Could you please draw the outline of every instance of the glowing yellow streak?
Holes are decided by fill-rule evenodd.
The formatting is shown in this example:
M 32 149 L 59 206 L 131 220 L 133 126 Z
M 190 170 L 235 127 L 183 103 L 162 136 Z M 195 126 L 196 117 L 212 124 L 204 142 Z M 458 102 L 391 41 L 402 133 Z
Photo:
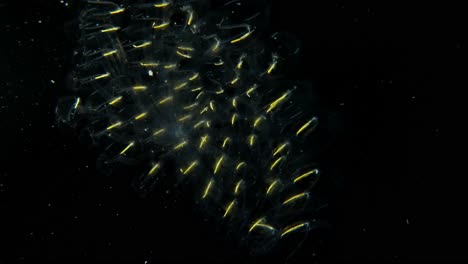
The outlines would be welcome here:
M 199 91 L 203 88 L 202 87 L 198 87 L 191 90 L 191 92 L 194 92 Z
M 130 142 L 132 143 L 128 143 L 130 144 L 120 152 L 121 155 L 125 154 L 126 151 L 131 148 L 134 144 L 134 142 Z
M 154 22 L 153 25 L 153 29 L 162 29 L 170 25 L 168 24 L 170 23 L 166 22 L 158 25 L 157 26 Z
M 254 145 L 255 141 L 255 135 L 250 135 L 249 138 L 249 145 L 252 146 Z
M 259 124 L 263 118 L 263 116 L 261 116 L 257 118 L 254 122 L 253 127 L 256 128 Z
M 117 103 L 122 100 L 122 98 L 124 97 L 120 96 L 116 98 L 112 100 L 112 101 L 107 104 L 112 105 L 113 105 Z
M 193 161 L 195 162 L 192 162 L 189 166 L 183 173 L 185 175 L 191 171 L 197 164 L 198 166 L 198 161 Z
M 210 180 L 206 188 L 205 189 L 204 193 L 202 197 L 203 200 L 208 194 L 211 188 L 213 183 L 213 179 L 210 179 Z
M 134 86 L 133 89 L 135 91 L 139 91 L 148 89 L 147 88 L 147 86 Z
M 192 117 L 190 116 L 192 115 L 186 115 L 178 119 L 179 122 L 182 122 Z
M 220 94 L 224 93 L 224 91 L 221 87 L 220 90 L 216 91 L 216 94 Z
M 220 60 L 222 61 L 216 62 L 213 64 L 216 66 L 220 66 L 224 64 L 224 61 Z
M 108 12 L 112 15 L 121 13 L 125 11 L 125 8 L 120 8 L 113 11 Z
M 191 81 L 192 81 L 198 78 L 199 77 L 199 73 L 196 73 L 188 79 Z
M 146 62 L 140 62 L 140 66 L 147 67 L 154 67 L 159 66 L 159 63 L 150 62 L 144 63 Z
M 207 128 L 210 128 L 210 121 L 206 121 L 205 123 Z
M 175 150 L 179 149 L 183 147 L 187 144 L 187 141 L 183 140 L 185 141 L 183 141 L 179 144 L 174 147 L 174 151 Z
M 210 101 L 209 105 L 212 111 L 215 111 L 215 107 L 213 101 Z
M 201 92 L 197 95 L 195 99 L 199 99 L 200 96 L 204 94 L 203 90 L 202 92 Z
M 316 169 L 312 170 L 301 175 L 295 178 L 293 181 L 295 183 L 300 180 L 312 174 L 317 173 L 319 172 L 317 171 L 319 170 Z
M 133 44 L 132 46 L 137 49 L 146 47 L 152 44 L 152 43 L 151 41 L 147 41 L 143 43 L 138 45 Z
M 213 51 L 211 52 L 215 52 L 218 51 L 220 45 L 220 41 L 217 39 L 216 38 L 216 43 L 214 45 L 211 50 Z
M 246 94 L 249 98 L 250 96 L 250 94 L 258 87 L 256 85 L 252 86 L 249 90 L 247 90 Z
M 281 237 L 282 237 L 287 234 L 294 231 L 298 230 L 298 229 L 308 225 L 308 223 L 306 222 L 304 223 L 298 224 L 294 226 L 288 228 L 284 231 L 281 233 Z
M 203 120 L 201 121 L 199 121 L 196 125 L 195 123 L 194 128 L 197 128 L 205 122 L 207 121 Z
M 167 69 L 173 69 L 178 65 L 176 64 L 167 64 L 169 65 L 165 65 L 164 68 Z
M 151 169 L 148 174 L 148 175 L 152 175 L 160 166 L 159 162 L 158 164 L 157 162 Z
M 237 98 L 233 98 L 232 101 L 232 106 L 235 108 L 237 108 Z
M 201 110 L 203 111 L 200 111 L 200 114 L 202 114 L 208 111 L 208 107 L 206 107 Z
M 315 120 L 314 118 L 312 119 L 305 124 L 296 132 L 296 136 L 297 136 L 306 129 L 308 129 L 306 128 L 310 126 L 310 124 Z
M 285 156 L 282 156 L 280 157 L 276 160 L 274 161 L 270 168 L 270 170 L 273 170 L 277 165 L 284 157 Z
M 94 78 L 96 80 L 102 79 L 110 76 L 110 73 L 107 73 L 99 75 Z
M 270 74 L 274 69 L 277 63 L 276 61 L 272 63 L 269 67 L 267 71 L 268 74 Z
M 104 53 L 103 54 L 104 57 L 110 56 L 117 53 L 117 50 L 114 50 Z
M 223 142 L 222 147 L 223 148 L 225 148 L 226 144 L 230 141 L 230 138 L 228 137 L 226 137 Z
M 152 134 L 155 136 L 157 136 L 165 132 L 165 129 L 160 129 L 158 130 Z
M 268 113 L 270 112 L 286 99 L 289 94 L 289 92 L 284 93 L 281 97 L 280 97 L 271 103 L 270 104 L 270 105 L 266 112 Z
M 261 218 L 255 222 L 250 228 L 248 232 L 250 233 L 252 230 L 260 224 L 264 222 L 264 218 Z
M 110 125 L 112 126 L 107 127 L 107 130 L 110 130 L 117 127 L 121 126 L 122 123 L 121 122 L 117 122 L 117 123 Z
M 77 109 L 79 105 L 81 100 L 80 97 L 78 97 L 75 102 L 74 107 L 74 109 Z
M 166 7 L 171 3 L 167 2 L 161 2 L 163 3 L 154 4 L 154 7 L 158 8 L 162 8 Z
M 246 163 L 245 162 L 241 162 L 237 164 L 239 165 L 236 166 L 236 171 L 237 171 L 242 167 L 246 165 Z
M 266 194 L 269 195 L 274 188 L 278 182 L 278 180 L 275 180 L 275 181 L 271 183 L 267 189 L 267 190 Z
M 189 18 L 187 22 L 187 24 L 189 27 L 192 23 L 193 19 L 193 12 L 190 12 L 189 14 Z
M 174 89 L 177 90 L 184 88 L 186 85 L 187 87 L 188 82 L 185 82 L 175 87 Z
M 231 120 L 232 127 L 234 125 L 237 117 L 237 114 L 233 114 Z
M 197 106 L 199 104 L 197 103 L 193 103 L 193 104 L 186 106 L 182 109 L 187 110 L 188 110 Z
M 237 77 L 231 81 L 230 84 L 232 84 L 232 85 L 238 82 L 240 78 L 238 77 Z
M 180 47 L 176 47 L 179 49 L 185 51 L 192 51 L 195 49 L 191 47 L 179 46 Z
M 180 56 L 185 58 L 190 59 L 192 58 L 190 55 L 182 53 L 178 51 L 175 52 Z
M 234 193 L 237 194 L 239 193 L 239 189 L 243 181 L 241 180 L 239 180 L 235 187 Z
M 253 31 L 250 31 L 249 29 L 249 31 L 240 37 L 236 39 L 231 40 L 230 42 L 231 44 L 236 43 L 245 39 L 249 36 L 250 36 Z
M 282 205 L 284 205 L 293 201 L 301 198 L 306 196 L 308 194 L 306 193 L 300 193 L 302 194 L 298 194 L 293 196 L 282 203 Z
M 245 57 L 245 55 L 242 55 L 240 58 L 238 63 L 236 67 L 238 68 L 236 69 L 241 69 L 243 65 L 243 62 L 245 61 L 243 61 Z
M 143 112 L 145 113 L 142 113 L 134 118 L 136 119 L 134 120 L 138 120 L 144 118 L 147 114 L 147 112 Z
M 112 32 L 116 31 L 120 29 L 120 27 L 112 27 L 110 28 L 101 30 L 102 33 Z
M 276 148 L 275 152 L 274 150 L 273 156 L 275 156 L 285 148 L 285 147 L 289 144 L 285 143 Z
M 228 206 L 223 216 L 223 218 L 224 218 L 228 215 L 236 201 L 234 199 Z
M 202 149 L 205 144 L 208 140 L 208 135 L 204 135 L 206 136 L 201 137 L 199 148 L 200 149 Z
M 168 97 L 167 97 L 163 99 L 160 101 L 159 102 L 160 105 L 172 100 L 173 98 L 174 97 L 170 96 Z
M 213 174 L 216 174 L 224 158 L 224 156 L 221 156 L 218 160 L 214 168 L 214 170 Z
M 271 226 L 266 224 L 260 224 L 262 223 L 258 224 L 257 223 L 257 227 L 261 227 L 269 229 L 272 231 L 275 231 L 275 228 Z

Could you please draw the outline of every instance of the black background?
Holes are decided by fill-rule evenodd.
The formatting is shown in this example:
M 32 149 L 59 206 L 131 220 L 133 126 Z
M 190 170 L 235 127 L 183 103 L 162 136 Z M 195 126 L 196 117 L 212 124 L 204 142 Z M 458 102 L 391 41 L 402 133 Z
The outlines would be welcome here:
M 457 57 L 463 45 L 458 29 L 461 24 L 460 11 L 427 5 L 414 7 L 385 4 L 358 5 L 337 1 L 311 1 L 308 6 L 298 1 L 272 1 L 272 28 L 293 32 L 302 42 L 302 65 L 296 75 L 312 82 L 320 99 L 322 120 L 329 133 L 330 144 L 323 153 L 322 160 L 330 185 L 329 203 L 324 217 L 333 227 L 312 235 L 290 260 L 376 260 L 401 261 L 417 259 L 467 259 L 463 242 L 457 242 L 457 238 L 462 238 L 461 219 L 449 216 L 452 210 L 461 210 L 454 203 L 460 190 L 442 187 L 447 169 L 441 164 L 444 95 L 448 93 L 448 80 L 440 82 L 440 68 L 453 69 L 452 73 L 460 73 L 448 59 Z M 1 1 L 0 6 L 0 125 L 1 143 L 0 160 L 1 234 L 0 261 L 7 263 L 41 259 L 54 260 L 131 260 L 135 263 L 154 262 L 161 260 L 249 261 L 282 260 L 283 251 L 256 258 L 250 257 L 212 229 L 209 223 L 191 210 L 191 201 L 173 197 L 169 194 L 155 194 L 146 199 L 139 198 L 129 186 L 130 177 L 125 175 L 102 175 L 96 169 L 96 153 L 92 146 L 83 144 L 72 130 L 57 128 L 54 112 L 57 99 L 66 92 L 66 78 L 72 66 L 69 59 L 76 35 L 73 25 L 77 6 L 56 0 L 20 1 Z

